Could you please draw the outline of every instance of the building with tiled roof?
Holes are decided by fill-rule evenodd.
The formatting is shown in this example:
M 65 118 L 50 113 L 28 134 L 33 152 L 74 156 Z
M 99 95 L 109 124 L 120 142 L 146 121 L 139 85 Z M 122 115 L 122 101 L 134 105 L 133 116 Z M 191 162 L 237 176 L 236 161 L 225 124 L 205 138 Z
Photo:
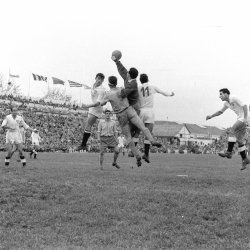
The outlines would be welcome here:
M 156 136 L 166 140 L 170 141 L 170 143 L 175 141 L 179 144 L 186 144 L 190 142 L 194 142 L 201 145 L 207 144 L 211 144 L 212 140 L 219 139 L 220 136 L 225 133 L 225 129 L 216 127 L 214 126 L 207 126 L 194 124 L 184 123 L 180 123 L 168 121 L 156 121 L 155 123 L 153 132 L 154 136 Z

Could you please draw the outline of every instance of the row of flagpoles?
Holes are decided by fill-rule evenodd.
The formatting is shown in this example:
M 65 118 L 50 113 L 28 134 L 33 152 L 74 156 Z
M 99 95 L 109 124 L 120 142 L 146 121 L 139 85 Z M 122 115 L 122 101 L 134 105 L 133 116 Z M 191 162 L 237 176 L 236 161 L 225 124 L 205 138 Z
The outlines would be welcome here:
M 29 95 L 30 97 L 30 82 L 32 77 L 34 81 L 38 81 L 47 83 L 48 85 L 48 91 L 49 89 L 49 77 L 46 77 L 41 75 L 35 74 L 30 72 L 29 81 L 28 97 Z M 67 80 L 69 84 L 69 87 L 74 87 L 87 89 L 91 89 L 91 87 L 85 84 L 76 82 L 71 80 Z M 20 76 L 18 75 L 11 74 L 9 69 L 9 75 L 8 86 L 6 90 L 5 89 L 6 93 L 11 90 L 11 89 L 13 85 L 13 79 L 16 78 L 20 78 Z M 62 85 L 66 87 L 66 80 L 64 81 L 60 79 L 55 77 L 51 77 L 54 85 Z M 81 99 L 81 95 L 80 93 L 80 97 Z
M 85 89 L 90 89 L 92 88 L 85 84 L 83 84 L 69 80 L 68 80 L 70 88 L 71 87 L 83 87 Z M 44 76 L 32 73 L 33 79 L 35 81 L 43 81 L 48 82 L 48 77 L 44 77 Z M 57 84 L 64 85 L 65 83 L 64 81 L 58 78 L 54 77 L 52 77 L 53 83 L 53 84 Z
M 71 87 L 83 87 L 85 89 L 92 89 L 88 85 L 80 83 L 74 81 L 68 80 L 70 88 Z M 48 77 L 44 77 L 44 76 L 32 73 L 31 74 L 32 76 L 34 81 L 43 81 L 48 83 Z M 64 81 L 60 79 L 55 77 L 51 77 L 53 81 L 53 84 L 56 84 L 65 85 L 65 81 Z M 9 79 L 8 84 L 11 85 L 12 83 L 12 79 L 15 78 L 20 78 L 20 76 L 18 75 L 14 75 L 10 73 L 9 74 Z M 30 82 L 29 80 L 29 84 L 30 86 Z

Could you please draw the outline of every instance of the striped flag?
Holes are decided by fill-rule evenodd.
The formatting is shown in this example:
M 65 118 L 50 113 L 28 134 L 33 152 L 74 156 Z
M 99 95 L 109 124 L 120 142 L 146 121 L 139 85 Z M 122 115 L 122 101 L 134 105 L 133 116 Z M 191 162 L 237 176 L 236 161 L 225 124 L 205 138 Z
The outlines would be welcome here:
M 9 78 L 20 78 L 19 75 L 14 75 L 9 73 Z
M 35 81 L 43 81 L 47 82 L 47 77 L 41 76 L 42 75 L 33 74 L 32 72 L 33 78 Z
M 52 76 L 53 82 L 53 84 L 59 84 L 64 85 L 64 81 L 63 81 L 60 79 L 53 77 Z
M 83 87 L 83 84 L 78 83 L 70 80 L 68 80 L 70 87 Z
M 85 90 L 86 89 L 91 89 L 91 87 L 87 86 L 89 85 L 83 84 L 82 84 Z

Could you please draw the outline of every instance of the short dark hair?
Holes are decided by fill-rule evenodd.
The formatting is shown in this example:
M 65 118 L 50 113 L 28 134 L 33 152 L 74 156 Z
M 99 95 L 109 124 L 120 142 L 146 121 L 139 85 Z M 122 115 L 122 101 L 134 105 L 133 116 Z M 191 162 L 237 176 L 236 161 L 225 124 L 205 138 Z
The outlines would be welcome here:
M 113 76 L 110 76 L 108 79 L 109 84 L 113 86 L 116 86 L 117 84 L 117 77 Z
M 132 67 L 131 69 L 130 67 L 130 70 L 128 72 L 131 78 L 133 79 L 137 78 L 138 74 L 139 74 L 137 69 Z
M 220 89 L 219 92 L 221 92 L 225 94 L 225 93 L 229 95 L 230 95 L 230 91 L 226 88 L 222 88 L 224 89 Z
M 105 78 L 104 74 L 100 73 L 98 73 L 95 78 L 100 77 L 104 80 Z
M 147 83 L 148 81 L 148 76 L 145 74 L 141 74 L 140 77 L 140 81 L 143 85 L 143 83 Z

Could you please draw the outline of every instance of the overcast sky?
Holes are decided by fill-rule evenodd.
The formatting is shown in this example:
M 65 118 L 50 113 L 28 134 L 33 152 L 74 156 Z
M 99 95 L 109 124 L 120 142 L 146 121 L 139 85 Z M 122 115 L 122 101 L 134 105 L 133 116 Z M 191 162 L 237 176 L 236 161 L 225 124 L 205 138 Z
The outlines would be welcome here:
M 0 24 L 1 28 L 0 51 L 0 72 L 8 77 L 9 67 L 12 74 L 19 74 L 20 78 L 16 82 L 21 83 L 23 95 L 28 95 L 29 87 L 31 96 L 43 96 L 49 86 L 42 82 L 35 82 L 29 78 L 30 72 L 46 76 L 51 76 L 66 80 L 71 80 L 90 85 L 94 82 L 95 74 L 101 71 L 106 76 L 104 86 L 108 88 L 107 79 L 110 75 L 118 75 L 114 62 L 110 59 L 112 51 L 116 49 L 120 50 L 123 55 L 121 61 L 127 68 L 136 67 L 140 73 L 148 74 L 150 83 L 166 91 L 173 91 L 176 96 L 167 98 L 159 95 L 155 97 L 155 107 L 156 119 L 228 127 L 236 121 L 236 116 L 233 112 L 228 110 L 221 116 L 206 122 L 205 117 L 217 111 L 223 106 L 219 96 L 219 88 L 228 87 L 231 92 L 250 105 L 250 25 L 249 8 L 246 1 L 188 1 L 147 0 L 119 1 L 102 0 L 94 1 L 56 1 L 23 1 L 1 1 L 1 7 Z M 82 91 L 82 102 L 90 103 L 90 91 Z M 79 99 L 79 88 L 72 92 L 74 99 Z M 119 85 L 122 86 L 123 82 L 119 76 Z

